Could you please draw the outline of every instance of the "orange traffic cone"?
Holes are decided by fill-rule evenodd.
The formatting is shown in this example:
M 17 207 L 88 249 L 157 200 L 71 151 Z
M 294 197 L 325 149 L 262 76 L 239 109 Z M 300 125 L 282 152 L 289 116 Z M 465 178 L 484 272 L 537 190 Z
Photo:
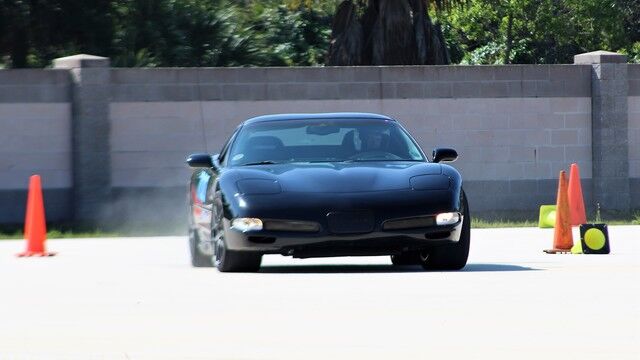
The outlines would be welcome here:
M 578 165 L 575 163 L 571 164 L 568 191 L 568 198 L 570 211 L 571 225 L 579 225 L 587 223 L 584 201 L 582 192 Z
M 20 257 L 33 256 L 53 256 L 55 253 L 46 252 L 45 248 L 46 232 L 46 224 L 40 176 L 34 175 L 30 177 L 27 205 L 27 210 L 25 218 L 25 238 L 27 241 L 27 249 L 23 252 L 16 255 Z
M 34 208 L 33 202 L 35 198 L 32 194 L 32 180 L 30 177 L 29 189 L 27 201 L 26 213 L 25 217 L 24 230 L 23 232 L 25 240 L 29 238 L 28 232 L 29 230 L 29 226 L 28 226 L 31 222 L 32 215 L 31 217 L 32 211 L 29 210 L 33 208 Z
M 553 249 L 547 250 L 543 250 L 547 253 L 555 254 L 556 253 L 570 253 L 573 243 L 572 231 L 570 221 L 570 213 L 568 199 L 568 186 L 566 176 L 566 171 L 560 171 L 556 209 L 556 219 L 554 237 Z

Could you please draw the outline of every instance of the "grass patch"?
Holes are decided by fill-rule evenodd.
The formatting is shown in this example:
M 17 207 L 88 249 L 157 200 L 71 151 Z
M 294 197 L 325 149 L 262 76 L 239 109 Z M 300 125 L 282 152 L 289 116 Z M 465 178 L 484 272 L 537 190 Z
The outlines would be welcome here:
M 633 214 L 632 218 L 630 219 L 605 219 L 601 222 L 608 224 L 609 225 L 640 225 L 640 212 Z
M 187 227 L 186 223 L 177 225 L 170 222 L 166 222 L 162 224 L 152 224 L 140 223 L 123 225 L 123 226 L 106 225 L 99 227 L 76 225 L 72 223 L 51 223 L 47 224 L 47 238 L 53 239 L 60 238 L 92 238 L 115 237 L 135 237 L 158 236 L 179 236 L 187 234 Z M 0 240 L 5 239 L 23 239 L 23 224 L 11 224 L 9 225 L 0 225 Z
M 472 218 L 471 227 L 476 229 L 489 228 L 494 228 L 525 227 L 537 227 L 538 225 L 537 220 L 536 222 L 527 220 L 523 221 L 499 220 L 486 220 L 482 219 Z
M 526 227 L 538 227 L 538 221 L 524 220 L 488 220 L 473 218 L 472 219 L 471 227 L 476 229 L 487 228 L 504 228 L 513 227 L 517 228 Z M 590 223 L 598 223 L 596 222 L 604 223 L 611 226 L 620 225 L 640 225 L 640 212 L 636 212 L 630 217 L 606 217 L 597 222 L 595 219 L 588 219 Z
M 122 227 L 114 230 L 92 229 L 80 229 L 67 225 L 58 226 L 54 225 L 50 226 L 46 237 L 50 239 L 65 238 L 102 238 L 106 237 L 149 236 L 177 236 L 186 235 L 186 228 L 178 227 L 174 225 L 156 226 L 152 226 L 145 224 L 136 228 L 132 227 Z M 471 227 L 475 229 L 494 228 L 515 228 L 538 227 L 538 220 L 515 220 L 493 219 L 489 220 L 473 217 Z M 601 222 L 611 225 L 640 225 L 640 210 L 630 215 L 622 216 L 605 216 Z M 7 227 L 0 227 L 0 240 L 9 239 L 20 239 L 24 238 L 21 226 L 14 225 Z M 595 222 L 593 218 L 589 221 Z
M 96 231 L 89 232 L 85 231 L 77 231 L 62 229 L 52 229 L 47 232 L 47 239 L 68 238 L 94 238 L 111 237 L 115 237 L 124 236 L 121 234 L 116 232 Z M 24 239 L 23 231 L 16 231 L 12 232 L 0 231 L 0 240 L 9 239 Z

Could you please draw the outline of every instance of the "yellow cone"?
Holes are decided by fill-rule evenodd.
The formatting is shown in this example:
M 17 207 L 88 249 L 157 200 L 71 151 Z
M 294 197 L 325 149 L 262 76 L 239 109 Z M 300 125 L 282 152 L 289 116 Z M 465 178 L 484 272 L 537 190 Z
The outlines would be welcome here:
M 555 224 L 556 220 L 556 205 L 540 205 L 539 220 L 539 228 L 553 228 Z
M 576 242 L 572 248 L 571 249 L 571 253 L 574 254 L 583 254 L 581 243 L 582 242 Z

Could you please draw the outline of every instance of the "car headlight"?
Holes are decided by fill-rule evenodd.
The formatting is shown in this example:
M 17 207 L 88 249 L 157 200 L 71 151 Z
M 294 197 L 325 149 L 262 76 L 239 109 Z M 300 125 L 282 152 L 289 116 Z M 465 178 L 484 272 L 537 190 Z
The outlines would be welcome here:
M 258 231 L 263 229 L 263 224 L 261 220 L 257 218 L 237 218 L 232 220 L 231 224 L 231 228 L 242 232 L 253 231 Z
M 450 212 L 448 213 L 442 213 L 437 215 L 436 218 L 436 224 L 439 225 L 451 225 L 456 223 L 460 221 L 461 215 L 460 217 L 460 213 L 456 212 Z

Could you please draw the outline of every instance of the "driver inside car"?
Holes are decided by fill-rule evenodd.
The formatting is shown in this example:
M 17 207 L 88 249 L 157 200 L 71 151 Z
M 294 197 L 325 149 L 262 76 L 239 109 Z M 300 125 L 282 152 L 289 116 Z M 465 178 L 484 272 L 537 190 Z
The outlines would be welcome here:
M 358 132 L 355 141 L 355 148 L 361 153 L 382 151 L 386 151 L 386 140 L 388 135 L 384 133 L 381 129 L 376 129 L 374 128 L 365 130 L 363 129 Z

